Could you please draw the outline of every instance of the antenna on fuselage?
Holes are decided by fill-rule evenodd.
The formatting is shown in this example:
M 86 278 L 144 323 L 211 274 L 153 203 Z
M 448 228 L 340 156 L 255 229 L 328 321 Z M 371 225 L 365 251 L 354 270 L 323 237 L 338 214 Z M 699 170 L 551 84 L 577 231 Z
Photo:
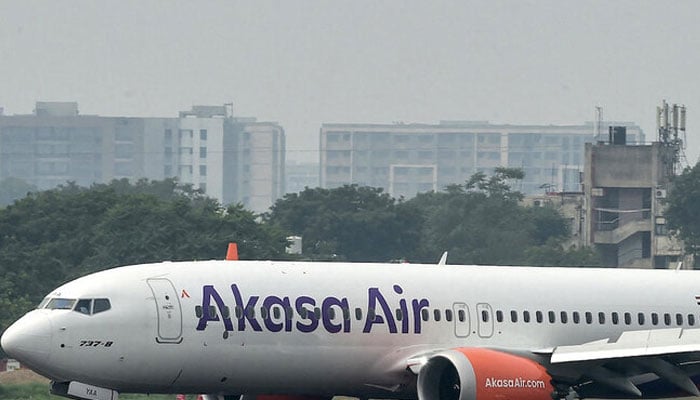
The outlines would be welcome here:
M 438 265 L 446 265 L 446 264 L 448 253 L 446 250 L 442 255 L 438 263 Z

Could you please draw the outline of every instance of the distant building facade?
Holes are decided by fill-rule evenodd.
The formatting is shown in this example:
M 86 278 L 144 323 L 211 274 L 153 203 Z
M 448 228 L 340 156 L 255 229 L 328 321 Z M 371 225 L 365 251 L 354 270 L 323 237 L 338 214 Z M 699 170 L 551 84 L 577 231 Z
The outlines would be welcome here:
M 601 255 L 605 266 L 644 268 L 670 268 L 683 259 L 683 243 L 669 234 L 666 225 L 665 211 L 667 194 L 674 171 L 674 148 L 658 142 L 647 145 L 628 145 L 623 142 L 618 144 L 603 143 L 587 144 L 585 150 L 586 164 L 584 186 L 586 216 L 585 235 L 588 244 L 595 247 Z
M 191 111 L 181 112 L 178 118 L 140 118 L 79 115 L 77 103 L 38 102 L 33 115 L 0 115 L 0 179 L 11 177 L 19 178 L 44 190 L 71 181 L 83 186 L 124 178 L 132 179 L 145 178 L 156 180 L 173 177 L 184 183 L 189 183 L 225 204 L 239 202 L 253 211 L 263 212 L 284 193 L 285 137 L 283 128 L 276 123 L 231 117 L 224 106 L 194 106 Z
M 306 187 L 311 188 L 315 188 L 319 187 L 319 164 L 315 162 L 311 163 L 298 162 L 288 161 L 286 167 L 285 173 L 287 182 L 286 183 L 286 191 L 289 193 L 297 193 L 303 191 Z
M 594 124 L 570 125 L 499 125 L 486 122 L 446 122 L 436 124 L 323 124 L 320 131 L 320 185 L 326 189 L 349 184 L 355 184 L 381 187 L 394 197 L 411 197 L 420 192 L 444 189 L 447 185 L 463 183 L 476 172 L 492 173 L 498 166 L 523 168 L 526 176 L 517 189 L 527 194 L 542 193 L 546 191 L 569 192 L 581 191 L 580 176 L 584 167 L 584 144 L 594 141 Z M 627 127 L 627 137 L 630 142 L 644 142 L 644 135 L 640 127 L 632 123 L 624 123 Z M 601 127 L 606 130 L 610 122 Z

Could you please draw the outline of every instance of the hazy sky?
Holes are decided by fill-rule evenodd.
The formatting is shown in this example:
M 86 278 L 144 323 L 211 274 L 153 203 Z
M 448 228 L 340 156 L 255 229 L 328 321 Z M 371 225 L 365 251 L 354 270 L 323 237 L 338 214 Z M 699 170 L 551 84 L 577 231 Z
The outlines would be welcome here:
M 36 101 L 77 101 L 82 114 L 141 116 L 173 116 L 195 104 L 235 103 L 235 114 L 280 122 L 287 132 L 288 159 L 318 161 L 318 129 L 323 122 L 437 122 L 444 119 L 487 120 L 497 123 L 577 124 L 594 119 L 594 106 L 603 106 L 605 118 L 638 122 L 650 141 L 655 138 L 655 108 L 663 99 L 688 105 L 688 158 L 693 164 L 700 153 L 700 37 L 699 1 L 356 1 L 70 1 L 0 1 L 0 104 L 7 114 L 30 114 Z

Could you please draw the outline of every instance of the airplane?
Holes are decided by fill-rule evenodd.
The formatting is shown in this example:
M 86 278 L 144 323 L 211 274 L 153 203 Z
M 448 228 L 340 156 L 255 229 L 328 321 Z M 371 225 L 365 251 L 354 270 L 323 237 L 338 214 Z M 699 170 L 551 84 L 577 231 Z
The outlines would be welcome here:
M 362 398 L 438 400 L 539 400 L 588 398 L 659 398 L 700 395 L 700 273 L 694 271 L 445 265 L 445 256 L 438 265 L 213 260 L 209 261 L 167 262 L 120 267 L 94 273 L 64 284 L 47 295 L 41 303 L 5 330 L 0 342 L 6 353 L 51 380 L 51 393 L 76 399 L 113 400 L 121 393 L 202 393 L 206 399 L 311 400 L 341 395 Z

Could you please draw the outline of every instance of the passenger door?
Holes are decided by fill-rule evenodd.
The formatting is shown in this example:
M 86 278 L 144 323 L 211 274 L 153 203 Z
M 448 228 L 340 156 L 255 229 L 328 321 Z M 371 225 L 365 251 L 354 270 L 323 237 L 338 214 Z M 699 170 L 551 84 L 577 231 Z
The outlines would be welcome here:
M 157 312 L 157 334 L 156 341 L 159 343 L 182 343 L 182 319 L 181 306 L 175 288 L 170 280 L 163 278 L 154 278 L 146 280 L 154 296 L 155 304 Z

